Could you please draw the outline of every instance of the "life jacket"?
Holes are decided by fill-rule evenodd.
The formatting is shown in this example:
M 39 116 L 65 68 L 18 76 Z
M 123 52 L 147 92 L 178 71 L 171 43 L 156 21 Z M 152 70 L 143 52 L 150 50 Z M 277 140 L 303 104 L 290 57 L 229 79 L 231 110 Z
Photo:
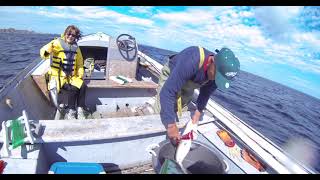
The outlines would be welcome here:
M 68 78 L 74 75 L 76 66 L 75 65 L 76 59 L 75 59 L 77 52 L 78 45 L 76 44 L 68 45 L 63 39 L 59 38 L 58 40 L 61 46 L 62 50 L 61 49 L 58 53 L 58 56 L 52 56 L 51 68 L 56 69 L 54 70 L 58 71 L 58 76 L 61 76 L 61 71 L 63 71 L 65 76 Z

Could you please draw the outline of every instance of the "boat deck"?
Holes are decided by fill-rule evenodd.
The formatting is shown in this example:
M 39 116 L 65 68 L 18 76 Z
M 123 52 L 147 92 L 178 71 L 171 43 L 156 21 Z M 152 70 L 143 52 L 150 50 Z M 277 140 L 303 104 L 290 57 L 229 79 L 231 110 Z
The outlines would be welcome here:
M 128 152 L 124 150 L 139 142 L 132 142 L 124 143 L 127 138 L 143 136 L 152 133 L 164 133 L 165 131 L 160 119 L 159 115 L 146 115 L 144 116 L 137 116 L 113 118 L 95 119 L 60 121 L 62 120 L 43 120 L 37 121 L 44 127 L 44 131 L 40 138 L 35 141 L 48 149 L 57 149 L 61 148 L 60 146 L 54 147 L 55 143 L 64 142 L 64 147 L 68 151 L 55 151 L 67 161 L 72 161 L 79 152 L 82 152 L 82 146 L 87 144 L 86 142 L 100 141 L 107 144 L 95 145 L 91 147 L 87 146 L 86 149 L 88 156 L 79 158 L 84 162 L 113 162 L 113 153 L 119 154 Z M 213 117 L 207 112 L 201 119 L 198 130 L 199 135 L 197 140 L 201 141 L 217 151 L 225 160 L 229 166 L 228 174 L 239 174 L 246 173 L 261 174 L 273 172 L 271 168 L 264 172 L 260 172 L 248 163 L 242 159 L 240 152 L 244 147 L 237 137 L 233 137 L 236 143 L 235 148 L 230 148 L 226 146 L 217 135 L 218 130 L 223 129 L 218 120 Z M 121 163 L 124 159 L 120 161 L 114 161 L 122 169 L 112 168 L 114 169 L 105 168 L 106 173 L 115 174 L 153 174 L 155 173 L 150 162 L 140 165 L 133 165 L 126 167 Z M 135 156 L 131 162 L 134 163 L 134 158 L 149 160 L 152 158 L 145 150 L 148 145 L 154 141 L 159 142 L 162 138 L 159 136 L 158 140 L 151 137 L 143 143 L 136 147 L 134 152 Z M 178 128 L 182 128 L 192 115 L 190 111 L 184 112 L 178 124 Z M 109 153 L 105 152 L 107 159 L 96 159 L 93 152 L 102 151 L 107 148 Z M 123 139 L 117 146 L 116 143 L 108 140 L 113 140 L 116 139 Z M 28 160 L 31 155 L 32 149 L 28 154 Z M 32 170 L 25 169 L 27 174 Z M 34 154 L 39 151 L 39 148 L 33 153 Z M 10 173 L 10 165 L 7 173 Z M 68 142 L 71 143 L 69 148 Z M 80 146 L 77 150 L 78 143 Z M 2 139 L 0 134 L 0 140 Z
M 125 168 L 121 170 L 116 170 L 110 171 L 106 169 L 105 170 L 106 174 L 156 174 L 156 173 L 153 168 L 152 165 L 151 161 L 150 163 L 145 164 L 141 165 L 128 168 Z

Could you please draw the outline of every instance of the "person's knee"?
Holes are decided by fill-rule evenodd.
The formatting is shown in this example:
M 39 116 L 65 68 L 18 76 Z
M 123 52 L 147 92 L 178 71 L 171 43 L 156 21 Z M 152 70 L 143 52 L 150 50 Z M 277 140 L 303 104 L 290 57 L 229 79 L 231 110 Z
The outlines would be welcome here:
M 87 89 L 87 85 L 84 83 L 83 82 L 80 88 L 81 89 Z
M 80 88 L 79 91 L 82 93 L 86 93 L 87 87 L 88 86 L 84 83 L 83 83 Z

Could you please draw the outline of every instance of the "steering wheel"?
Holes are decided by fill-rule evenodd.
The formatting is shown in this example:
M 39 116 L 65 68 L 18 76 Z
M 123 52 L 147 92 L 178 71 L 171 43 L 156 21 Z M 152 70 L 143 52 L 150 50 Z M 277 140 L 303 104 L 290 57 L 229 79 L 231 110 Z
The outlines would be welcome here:
M 138 51 L 136 42 L 135 38 L 128 34 L 122 34 L 118 36 L 116 42 L 120 53 L 122 57 L 128 61 L 132 61 L 136 58 L 137 54 Z

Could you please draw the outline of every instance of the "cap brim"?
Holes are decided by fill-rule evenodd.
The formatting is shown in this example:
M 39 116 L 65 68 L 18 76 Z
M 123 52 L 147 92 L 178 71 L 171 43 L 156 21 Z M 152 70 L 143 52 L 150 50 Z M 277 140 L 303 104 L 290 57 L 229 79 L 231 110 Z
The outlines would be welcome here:
M 230 84 L 229 80 L 228 80 L 218 71 L 216 71 L 215 78 L 215 84 L 216 84 L 218 89 L 223 90 L 227 90 L 229 88 Z

